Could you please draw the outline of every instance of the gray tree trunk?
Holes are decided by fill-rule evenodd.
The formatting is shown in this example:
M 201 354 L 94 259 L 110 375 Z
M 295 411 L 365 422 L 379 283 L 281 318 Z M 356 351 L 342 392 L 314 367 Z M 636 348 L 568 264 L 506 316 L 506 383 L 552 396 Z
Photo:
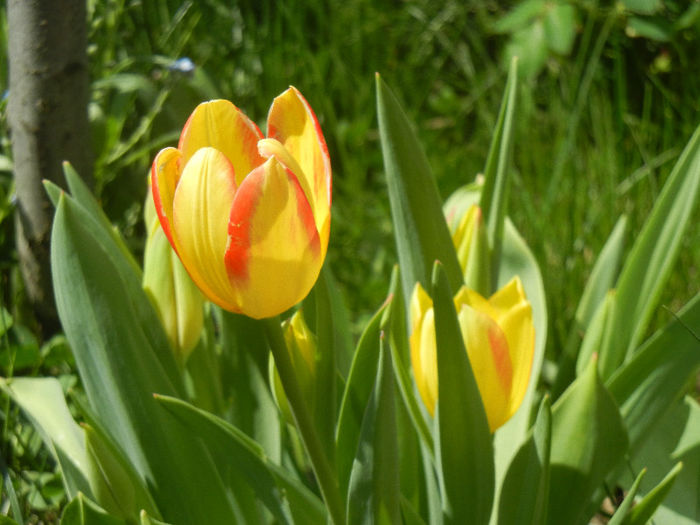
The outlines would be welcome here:
M 86 7 L 85 0 L 7 0 L 10 83 L 8 118 L 11 132 L 17 202 L 16 217 L 16 240 L 19 259 L 27 295 L 46 335 L 58 327 L 49 266 L 49 245 L 53 210 L 42 186 L 42 179 L 48 179 L 65 187 L 61 162 L 68 159 L 89 183 L 92 177 L 92 158 L 90 150 L 87 110 L 89 99 L 89 76 L 86 50 L 87 46 Z

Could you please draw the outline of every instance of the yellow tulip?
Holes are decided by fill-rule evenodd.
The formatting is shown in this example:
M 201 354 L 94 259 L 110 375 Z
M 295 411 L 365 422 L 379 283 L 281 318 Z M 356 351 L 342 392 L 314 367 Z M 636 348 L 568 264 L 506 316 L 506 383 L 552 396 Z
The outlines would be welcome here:
M 273 100 L 267 119 L 268 134 L 266 139 L 255 124 L 233 104 L 222 99 L 199 104 L 185 124 L 177 148 L 166 148 L 156 156 L 152 169 L 152 188 L 156 210 L 164 232 L 192 279 L 210 300 L 227 310 L 257 318 L 271 317 L 283 312 L 303 299 L 315 283 L 325 258 L 330 230 L 331 168 L 326 144 L 314 112 L 298 90 L 292 87 Z
M 515 414 L 525 395 L 530 376 L 534 352 L 534 328 L 530 303 L 526 299 L 520 279 L 516 277 L 488 299 L 465 287 L 460 288 L 454 299 L 462 335 L 485 410 L 492 433 Z M 429 412 L 433 415 L 438 395 L 437 353 L 434 317 L 432 300 L 418 283 L 413 292 L 410 306 L 412 331 L 410 341 L 412 366 L 418 390 Z
M 183 365 L 200 339 L 203 326 L 203 308 L 204 298 L 190 278 L 169 243 L 161 227 L 155 212 L 152 199 L 149 194 L 145 207 L 145 217 L 148 233 L 144 255 L 143 288 L 151 298 L 161 319 L 164 329 L 179 362 Z

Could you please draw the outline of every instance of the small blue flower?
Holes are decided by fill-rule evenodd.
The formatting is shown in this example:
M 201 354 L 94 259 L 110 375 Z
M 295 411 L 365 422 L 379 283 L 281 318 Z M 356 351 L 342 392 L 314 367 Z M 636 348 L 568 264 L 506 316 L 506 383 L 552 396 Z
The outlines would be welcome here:
M 172 62 L 168 69 L 171 71 L 189 75 L 193 73 L 196 67 L 194 62 L 188 57 L 182 57 Z

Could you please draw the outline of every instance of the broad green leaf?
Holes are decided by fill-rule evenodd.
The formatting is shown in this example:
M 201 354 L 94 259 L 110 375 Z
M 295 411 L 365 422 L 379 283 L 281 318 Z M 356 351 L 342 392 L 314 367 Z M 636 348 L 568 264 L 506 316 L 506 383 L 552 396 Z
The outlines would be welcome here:
M 402 494 L 400 499 L 403 522 L 406 525 L 426 525 L 425 521 L 424 521 L 420 515 L 410 502 Z
M 647 14 L 651 14 L 663 8 L 663 0 L 623 0 L 623 4 L 625 8 L 638 13 Z
M 608 525 L 628 525 L 629 523 L 628 515 L 630 510 L 634 504 L 634 500 L 640 484 L 646 472 L 644 468 L 636 478 L 632 486 L 627 493 L 621 505 L 618 507 L 613 516 L 608 523 Z
M 591 505 L 591 499 L 606 477 L 620 462 L 629 447 L 625 427 L 613 398 L 599 379 L 596 360 L 592 359 L 584 372 L 555 403 L 552 410 L 552 433 L 550 467 L 550 496 L 546 522 L 551 525 L 566 523 L 584 523 L 589 517 L 587 513 Z
M 641 508 L 653 504 L 656 511 L 652 520 L 657 524 L 694 525 L 700 521 L 700 405 L 691 396 L 686 396 L 668 409 L 639 451 L 630 460 L 629 465 L 634 471 L 645 467 L 648 471 L 639 490 L 645 500 L 648 496 L 650 501 Z M 625 473 L 617 484 L 629 483 L 629 475 Z M 683 465 L 681 471 L 679 463 Z
M 378 122 L 396 243 L 405 299 L 409 300 L 416 282 L 420 282 L 426 290 L 429 286 L 433 262 L 438 259 L 443 263 L 450 285 L 456 290 L 462 283 L 462 274 L 451 238 L 442 213 L 442 204 L 432 172 L 423 149 L 397 99 L 377 74 L 376 81 Z
M 436 261 L 432 281 L 437 351 L 438 385 L 438 398 L 435 415 L 435 438 L 438 473 L 443 501 L 444 520 L 446 524 L 472 523 L 477 525 L 488 523 L 494 498 L 494 468 L 493 451 L 487 418 L 472 369 L 465 348 L 454 305 L 452 292 L 442 265 Z
M 193 434 L 184 432 L 164 416 L 151 395 L 155 392 L 178 396 L 183 386 L 175 382 L 177 371 L 169 347 L 150 302 L 141 288 L 140 279 L 131 269 L 111 237 L 71 199 L 63 195 L 58 205 L 52 235 L 51 259 L 57 308 L 91 407 L 100 419 L 110 436 L 124 453 L 139 475 L 147 481 L 158 508 L 163 510 L 165 519 L 180 522 L 233 522 L 234 518 L 229 498 L 206 451 Z M 157 325 L 157 330 L 144 324 L 149 318 Z M 159 339 L 162 346 L 152 346 Z
M 659 16 L 654 17 L 638 16 L 630 16 L 627 21 L 626 33 L 632 37 L 641 37 L 660 42 L 670 42 L 673 38 L 673 25 L 663 17 Z
M 642 525 L 646 524 L 656 511 L 670 491 L 683 467 L 683 463 L 678 463 L 657 486 L 653 489 L 638 503 L 630 510 L 629 519 L 625 524 L 634 525 Z
M 514 57 L 511 61 L 508 77 L 496 127 L 493 134 L 484 170 L 484 184 L 479 203 L 485 218 L 488 231 L 488 244 L 491 250 L 491 257 L 492 287 L 494 292 L 498 280 L 505 219 L 507 211 L 508 183 L 512 159 L 512 142 L 517 95 L 518 81 L 518 58 Z
M 630 448 L 633 452 L 637 450 L 675 400 L 679 398 L 686 388 L 687 382 L 700 368 L 700 353 L 697 340 L 687 327 L 700 327 L 700 294 L 697 294 L 666 327 L 658 331 L 637 350 L 629 361 L 620 368 L 607 383 L 609 389 L 618 404 L 629 434 Z
M 514 8 L 495 23 L 493 28 L 496 33 L 512 33 L 524 28 L 543 13 L 547 4 L 544 0 L 524 0 L 517 3 Z
M 596 345 L 591 344 L 593 340 L 598 338 L 593 335 L 589 335 L 589 329 L 597 332 L 600 327 L 594 329 L 591 325 L 605 298 L 617 279 L 624 249 L 627 220 L 623 214 L 619 219 L 596 260 L 577 307 L 574 324 L 569 335 L 565 349 L 559 361 L 557 375 L 552 390 L 552 394 L 555 400 L 574 379 L 576 370 L 581 371 L 581 363 L 585 367 Z M 591 342 L 590 354 L 583 357 L 579 356 L 581 344 L 581 334 Z M 602 323 L 602 318 L 597 321 Z M 599 315 L 603 315 L 602 310 Z
M 237 427 L 260 444 L 272 461 L 280 463 L 282 455 L 280 414 L 269 387 L 268 378 L 269 349 L 261 323 L 245 316 L 227 312 L 217 307 L 215 309 L 221 331 L 221 343 L 222 352 L 220 365 L 222 370 L 224 397 L 237 400 L 232 406 L 230 421 Z
M 78 491 L 91 494 L 87 476 L 88 468 L 88 459 L 81 429 L 71 415 L 65 400 L 62 388 L 58 380 L 54 378 L 28 378 L 0 379 L 0 386 L 20 407 L 42 437 L 45 444 L 54 454 L 61 468 L 66 491 L 70 498 L 77 497 Z
M 113 226 L 84 181 L 68 161 L 63 162 L 63 169 L 67 184 L 72 196 L 75 200 L 92 218 L 101 223 L 104 229 L 109 232 L 114 241 L 121 251 L 125 259 L 139 276 L 141 275 L 141 268 L 127 247 L 125 242 L 117 228 Z
M 677 162 L 663 188 L 648 219 L 633 246 L 620 275 L 617 286 L 619 316 L 617 326 L 619 343 L 629 359 L 639 344 L 647 328 L 649 320 L 658 304 L 659 297 L 670 275 L 696 203 L 700 181 L 700 127 L 698 127 Z
M 417 434 L 422 444 L 429 452 L 430 457 L 434 460 L 434 444 L 432 434 L 421 409 L 421 402 L 417 398 L 413 380 L 409 371 L 410 365 L 409 346 L 407 334 L 405 304 L 400 284 L 400 270 L 396 265 L 392 274 L 390 289 L 392 298 L 390 308 L 386 311 L 389 315 L 389 319 L 382 320 L 382 329 L 387 330 L 389 337 L 389 347 L 391 351 L 395 377 L 406 411 Z
M 380 325 L 383 314 L 389 303 L 383 305 L 366 326 L 358 344 L 343 395 L 336 434 L 336 456 L 337 470 L 341 494 L 346 494 L 352 468 L 361 434 L 362 423 L 371 395 L 375 380 L 379 357 Z
M 498 525 L 538 525 L 546 522 L 547 503 L 549 492 L 550 462 L 551 432 L 551 412 L 549 398 L 545 397 L 541 405 L 535 424 L 530 433 L 529 437 L 515 456 L 509 468 L 500 491 L 497 518 Z
M 101 508 L 86 497 L 80 492 L 66 507 L 61 518 L 60 525 L 127 525 L 126 521 L 110 515 Z
M 197 434 L 204 442 L 216 461 L 218 468 L 228 476 L 235 477 L 247 482 L 254 490 L 256 495 L 281 522 L 307 523 L 326 523 L 326 513 L 320 499 L 303 485 L 291 474 L 268 459 L 260 445 L 234 426 L 215 416 L 178 399 L 157 395 L 157 401 L 189 431 Z M 290 510 L 294 520 L 289 517 Z
M 334 320 L 332 314 L 332 302 L 330 286 L 325 274 L 325 270 L 322 270 L 314 287 L 314 293 L 316 312 L 315 332 L 317 339 L 317 352 L 315 357 L 316 383 L 313 420 L 326 456 L 333 462 L 335 450 L 335 435 L 337 411 L 337 382 L 336 349 Z
M 610 290 L 591 321 L 584 337 L 578 357 L 576 368 L 577 374 L 581 374 L 596 353 L 598 357 L 598 365 L 601 378 L 605 381 L 613 374 L 619 362 L 624 356 L 619 354 L 620 345 L 616 345 L 618 308 L 616 290 Z M 616 356 L 615 351 L 619 351 Z
M 371 397 L 364 415 L 359 443 L 349 482 L 349 491 L 347 501 L 347 522 L 353 524 L 385 524 L 390 525 L 402 523 L 401 518 L 399 491 L 399 464 L 394 395 L 395 389 L 390 355 L 382 334 L 380 338 L 378 364 L 375 382 Z
M 567 56 L 571 51 L 576 36 L 578 19 L 577 14 L 577 9 L 574 5 L 563 3 L 552 3 L 547 7 L 544 19 L 544 29 L 547 42 L 549 49 L 561 55 Z
M 101 434 L 99 430 L 88 425 L 83 425 L 88 462 L 88 475 L 95 499 L 107 512 L 121 518 L 134 520 L 138 517 L 140 510 L 144 509 L 155 515 L 160 515 L 143 481 L 109 437 Z
M 13 318 L 9 313 L 4 307 L 0 305 L 0 337 L 3 336 L 10 329 L 13 324 Z

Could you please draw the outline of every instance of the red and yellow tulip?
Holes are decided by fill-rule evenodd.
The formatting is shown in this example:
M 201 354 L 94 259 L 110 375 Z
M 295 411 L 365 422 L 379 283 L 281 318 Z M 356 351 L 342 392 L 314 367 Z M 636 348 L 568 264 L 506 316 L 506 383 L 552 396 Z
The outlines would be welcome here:
M 152 169 L 152 187 L 156 209 L 164 232 L 193 280 L 211 301 L 228 310 L 255 318 L 273 317 L 304 299 L 316 281 L 326 254 L 330 229 L 331 184 L 331 167 L 326 144 L 314 112 L 299 91 L 291 87 L 273 101 L 268 116 L 266 138 L 246 115 L 229 101 L 217 100 L 199 104 L 185 124 L 177 148 L 164 148 L 155 158 Z
M 530 377 L 534 352 L 534 328 L 530 303 L 526 299 L 520 279 L 516 277 L 488 299 L 465 287 L 460 288 L 454 299 L 462 335 L 487 416 L 490 429 L 494 431 L 514 415 L 524 398 Z M 418 283 L 413 292 L 410 306 L 412 330 L 410 341 L 412 366 L 418 390 L 429 412 L 433 415 L 438 395 L 437 353 L 433 304 L 432 300 Z

